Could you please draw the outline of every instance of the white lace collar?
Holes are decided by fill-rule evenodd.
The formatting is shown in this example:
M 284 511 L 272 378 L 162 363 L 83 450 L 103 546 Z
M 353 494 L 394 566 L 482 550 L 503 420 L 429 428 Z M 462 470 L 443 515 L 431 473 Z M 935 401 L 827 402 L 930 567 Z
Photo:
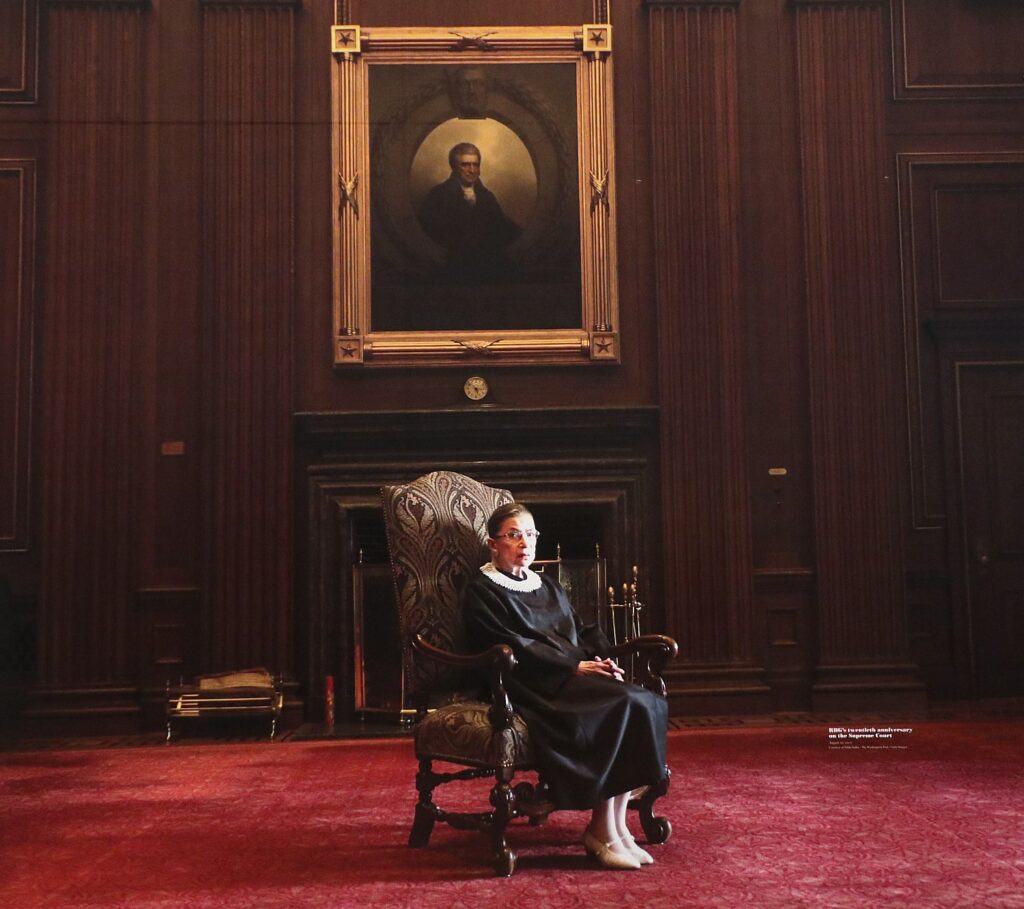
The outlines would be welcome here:
M 541 587 L 542 583 L 540 575 L 524 567 L 525 577 L 521 579 L 514 578 L 500 571 L 491 561 L 479 567 L 480 571 L 489 579 L 502 588 L 519 593 L 527 593 L 536 591 Z

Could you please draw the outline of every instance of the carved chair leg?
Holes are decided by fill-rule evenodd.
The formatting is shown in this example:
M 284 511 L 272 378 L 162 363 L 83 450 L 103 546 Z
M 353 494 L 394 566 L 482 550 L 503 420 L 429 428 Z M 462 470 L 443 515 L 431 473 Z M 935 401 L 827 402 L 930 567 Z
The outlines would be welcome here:
M 432 772 L 432 761 L 428 757 L 419 761 L 419 770 L 416 777 L 416 784 L 419 795 L 415 810 L 413 826 L 409 837 L 408 846 L 415 848 L 427 848 L 436 818 L 437 810 L 432 801 L 432 793 L 438 782 L 436 775 Z
M 510 768 L 500 768 L 495 773 L 495 784 L 491 791 L 490 800 L 494 812 L 491 824 L 491 835 L 492 855 L 495 871 L 499 876 L 510 877 L 515 870 L 516 854 L 509 848 L 506 837 L 506 829 L 509 822 L 515 815 L 516 795 L 509 783 L 514 775 Z
M 670 838 L 672 833 L 672 826 L 670 821 L 662 816 L 655 816 L 653 812 L 654 802 L 668 793 L 670 782 L 670 771 L 666 768 L 666 776 L 662 781 L 647 788 L 639 800 L 631 803 L 631 807 L 636 807 L 641 825 L 648 843 L 655 844 L 662 844 Z
M 525 814 L 528 818 L 530 826 L 542 826 L 547 822 L 550 812 L 554 808 L 548 787 L 542 779 L 535 785 L 529 782 L 523 782 L 516 785 L 513 789 L 515 795 L 516 807 L 517 812 L 520 816 Z

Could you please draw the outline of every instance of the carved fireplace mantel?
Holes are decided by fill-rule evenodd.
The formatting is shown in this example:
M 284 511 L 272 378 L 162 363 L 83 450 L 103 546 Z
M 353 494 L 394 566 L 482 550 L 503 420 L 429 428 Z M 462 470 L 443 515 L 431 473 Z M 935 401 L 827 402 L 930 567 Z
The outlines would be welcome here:
M 656 407 L 520 409 L 480 406 L 445 410 L 389 412 L 303 412 L 295 415 L 298 462 L 305 488 L 297 530 L 306 529 L 307 590 L 297 603 L 295 639 L 304 650 L 297 663 L 307 668 L 304 679 L 309 716 L 322 715 L 323 677 L 333 675 L 338 718 L 352 718 L 355 706 L 353 613 L 354 567 L 361 556 L 369 563 L 387 561 L 380 510 L 380 488 L 386 484 L 407 481 L 435 469 L 457 470 L 490 485 L 505 487 L 531 506 L 544 532 L 539 558 L 552 557 L 558 542 L 565 557 L 592 553 L 596 543 L 607 560 L 609 582 L 627 581 L 634 563 L 642 566 L 652 625 L 659 623 L 661 557 L 655 546 L 661 519 L 658 492 L 658 411 Z

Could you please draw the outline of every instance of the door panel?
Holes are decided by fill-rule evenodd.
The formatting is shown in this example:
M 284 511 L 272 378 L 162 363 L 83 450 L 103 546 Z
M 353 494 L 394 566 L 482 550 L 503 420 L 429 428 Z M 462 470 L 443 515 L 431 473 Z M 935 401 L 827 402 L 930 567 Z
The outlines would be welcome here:
M 1007 696 L 1024 694 L 1024 365 L 962 365 L 961 369 L 961 433 L 964 549 L 975 684 L 979 696 Z

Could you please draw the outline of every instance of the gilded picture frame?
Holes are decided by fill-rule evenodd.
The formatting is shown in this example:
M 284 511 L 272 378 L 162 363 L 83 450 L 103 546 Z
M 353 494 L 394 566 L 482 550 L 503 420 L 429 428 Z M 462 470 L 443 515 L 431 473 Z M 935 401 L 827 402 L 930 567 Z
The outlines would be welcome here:
M 620 361 L 617 282 L 611 26 L 601 25 L 518 28 L 360 28 L 357 24 L 332 27 L 333 305 L 334 361 L 336 367 L 489 364 L 614 364 Z

